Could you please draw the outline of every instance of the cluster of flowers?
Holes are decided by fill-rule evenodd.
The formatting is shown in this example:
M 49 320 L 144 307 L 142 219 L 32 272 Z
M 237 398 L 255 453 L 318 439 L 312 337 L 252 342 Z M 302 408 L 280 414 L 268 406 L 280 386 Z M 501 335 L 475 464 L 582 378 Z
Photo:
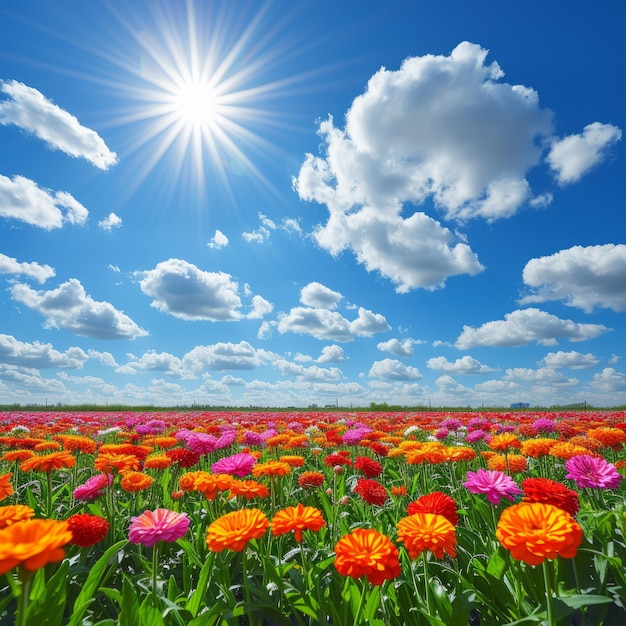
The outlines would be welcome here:
M 471 497 L 483 497 L 499 511 L 493 531 L 498 542 L 515 559 L 532 567 L 557 558 L 575 558 L 585 534 L 576 517 L 581 509 L 581 495 L 593 490 L 620 490 L 623 480 L 626 422 L 624 414 L 563 416 L 543 415 L 409 414 L 226 414 L 161 414 L 156 420 L 132 414 L 77 415 L 73 414 L 6 414 L 0 436 L 0 501 L 13 500 L 0 506 L 0 575 L 16 570 L 33 573 L 47 564 L 65 559 L 68 545 L 87 550 L 106 539 L 120 512 L 114 500 L 127 495 L 135 507 L 142 505 L 122 526 L 127 541 L 150 548 L 183 539 L 192 524 L 188 509 L 199 502 L 219 502 L 223 507 L 212 509 L 205 531 L 205 545 L 211 552 L 240 552 L 270 531 L 273 537 L 290 534 L 299 545 L 305 534 L 338 525 L 337 507 L 360 502 L 362 516 L 329 546 L 336 571 L 343 576 L 364 579 L 377 586 L 402 575 L 400 552 L 403 548 L 412 561 L 427 553 L 437 559 L 456 558 L 461 510 L 467 517 Z M 17 500 L 25 494 L 24 477 L 32 472 L 41 475 L 38 509 Z M 166 472 L 171 490 L 158 505 L 147 508 Z M 393 524 L 377 525 L 377 510 L 394 510 Z M 71 502 L 59 503 L 52 494 L 70 484 Z M 102 502 L 99 515 L 84 509 L 60 519 L 61 513 Z M 546 460 L 552 460 L 551 471 L 561 466 L 561 481 L 547 477 Z M 441 466 L 450 470 L 450 482 L 437 486 Z M 79 483 L 77 470 L 90 476 Z M 293 497 L 303 501 L 286 505 Z M 331 508 L 322 506 L 330 498 Z

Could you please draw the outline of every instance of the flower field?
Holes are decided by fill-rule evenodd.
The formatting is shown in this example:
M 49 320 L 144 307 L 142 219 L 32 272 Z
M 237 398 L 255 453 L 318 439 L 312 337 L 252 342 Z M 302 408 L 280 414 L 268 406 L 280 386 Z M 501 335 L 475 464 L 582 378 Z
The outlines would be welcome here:
M 246 625 L 271 626 L 372 624 L 376 626 L 533 624 L 594 626 L 626 623 L 626 485 L 626 412 L 512 413 L 479 412 L 369 413 L 327 412 L 118 412 L 8 412 L 0 414 L 0 624 L 71 625 Z

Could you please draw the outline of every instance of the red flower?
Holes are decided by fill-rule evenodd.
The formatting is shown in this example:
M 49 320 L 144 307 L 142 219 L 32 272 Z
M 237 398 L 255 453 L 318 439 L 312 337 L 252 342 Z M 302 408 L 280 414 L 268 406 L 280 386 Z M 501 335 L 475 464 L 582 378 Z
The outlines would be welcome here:
M 331 453 L 325 457 L 324 462 L 328 467 L 334 467 L 338 465 L 352 465 L 351 460 L 346 455 L 339 453 Z
M 100 516 L 87 514 L 76 514 L 67 519 L 68 527 L 72 534 L 72 540 L 69 542 L 83 548 L 94 545 L 103 539 L 106 535 L 109 529 L 109 522 Z
M 522 500 L 525 502 L 538 502 L 551 504 L 567 512 L 572 516 L 576 515 L 580 507 L 579 497 L 578 493 L 568 488 L 560 482 L 545 478 L 526 478 L 521 482 L 521 486 L 524 492 L 524 496 Z
M 385 504 L 389 497 L 389 494 L 382 484 L 373 479 L 359 478 L 354 489 L 354 492 L 361 496 L 364 501 L 370 504 L 381 506 Z
M 368 478 L 374 478 L 379 477 L 383 470 L 382 465 L 378 461 L 366 456 L 357 456 L 354 463 L 354 468 Z
M 186 448 L 173 448 L 165 451 L 165 455 L 171 459 L 181 468 L 187 469 L 199 463 L 200 459 L 200 455 Z
M 455 527 L 458 523 L 457 505 L 455 501 L 451 496 L 439 491 L 428 494 L 422 495 L 415 501 L 410 503 L 407 508 L 408 515 L 413 515 L 417 513 L 429 513 L 443 516 Z
M 389 451 L 389 447 L 386 445 L 377 441 L 369 443 L 369 447 L 378 457 L 386 457 Z
M 321 472 L 313 471 L 305 471 L 299 476 L 298 481 L 299 486 L 304 489 L 309 489 L 319 487 L 323 484 L 325 479 L 323 474 Z

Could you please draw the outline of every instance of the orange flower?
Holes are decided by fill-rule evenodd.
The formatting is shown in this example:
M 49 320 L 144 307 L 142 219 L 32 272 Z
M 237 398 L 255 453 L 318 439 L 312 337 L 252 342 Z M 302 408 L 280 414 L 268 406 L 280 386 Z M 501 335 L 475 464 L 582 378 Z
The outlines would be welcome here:
M 538 502 L 530 503 L 523 502 L 509 507 L 504 510 L 497 525 L 496 536 L 499 542 L 510 551 L 512 557 L 531 565 L 539 565 L 546 559 L 554 559 L 558 557 L 569 558 L 575 557 L 583 535 L 581 527 L 570 514 L 553 505 Z
M 48 563 L 62 560 L 65 556 L 65 551 L 61 548 L 72 540 L 72 534 L 66 521 L 57 521 L 49 519 L 33 519 L 10 525 L 0 531 L 0 575 L 9 571 L 19 564 L 29 570 L 33 571 L 43 567 Z
M 20 466 L 21 470 L 26 472 L 31 471 L 50 472 L 54 470 L 72 467 L 75 465 L 76 459 L 72 454 L 66 451 L 60 451 L 58 452 L 52 452 L 46 455 L 38 456 L 36 455 L 22 462 Z
M 156 436 L 152 437 L 148 437 L 143 440 L 143 444 L 146 445 L 155 446 L 160 448 L 167 449 L 177 446 L 180 442 L 176 437 L 164 436 Z
M 452 462 L 456 462 L 469 461 L 474 460 L 477 456 L 476 451 L 472 448 L 468 446 L 449 446 L 445 448 L 446 457 L 447 461 Z
M 502 451 L 506 451 L 512 448 L 520 449 L 521 444 L 517 436 L 512 433 L 506 432 L 498 434 L 492 436 L 488 444 L 492 450 Z
M 268 487 L 254 480 L 233 480 L 233 481 L 230 487 L 230 498 L 241 496 L 246 498 L 246 500 L 250 500 L 256 497 L 261 498 L 269 497 L 270 493 Z
M 129 471 L 136 471 L 139 467 L 139 460 L 136 456 L 127 454 L 120 453 L 100 452 L 94 461 L 94 467 L 99 471 L 108 474 L 113 474 L 115 470 L 119 473 L 123 473 Z
M 26 449 L 19 449 L 5 452 L 0 459 L 1 460 L 12 462 L 19 462 L 33 457 L 35 454 L 32 450 Z
M 279 462 L 282 462 L 286 463 L 292 467 L 299 467 L 304 466 L 305 462 L 304 456 L 296 455 L 284 455 L 279 457 Z
M 291 471 L 291 466 L 287 463 L 279 461 L 271 460 L 261 463 L 255 464 L 252 468 L 252 473 L 255 478 L 266 476 L 287 476 Z
M 77 435 L 65 435 L 57 435 L 53 438 L 60 441 L 66 450 L 79 451 L 86 454 L 92 454 L 97 450 L 97 445 L 95 441 L 89 437 Z
M 249 541 L 263 536 L 269 526 L 269 521 L 262 511 L 255 508 L 238 510 L 225 514 L 211 523 L 208 528 L 206 541 L 209 549 L 214 552 L 219 552 L 228 549 L 238 552 L 243 551 Z
M 318 532 L 326 523 L 321 512 L 317 508 L 303 505 L 299 502 L 296 507 L 290 506 L 282 510 L 277 511 L 271 522 L 271 531 L 274 536 L 279 536 L 294 531 L 294 538 L 299 544 L 302 539 L 302 530 L 306 529 Z
M 34 516 L 35 512 L 31 507 L 19 504 L 17 505 L 0 506 L 0 529 L 5 528 L 15 523 L 28 520 Z
M 120 482 L 120 487 L 127 492 L 139 492 L 148 489 L 154 483 L 154 478 L 140 471 L 130 471 L 123 473 Z
M 374 585 L 381 585 L 384 581 L 397 578 L 401 572 L 398 550 L 387 536 L 373 529 L 358 528 L 351 533 L 343 536 L 336 544 L 334 548 L 335 554 L 334 564 L 339 574 L 356 578 L 366 577 L 369 582 Z
M 400 485 L 402 486 L 392 486 L 391 488 L 391 492 L 393 496 L 397 497 L 401 497 L 406 495 L 407 493 L 407 489 L 405 485 Z
M 325 479 L 324 475 L 320 472 L 316 471 L 305 471 L 298 477 L 298 483 L 301 488 L 306 489 L 311 489 L 322 486 Z
M 171 466 L 174 461 L 164 453 L 154 453 L 148 456 L 147 456 L 144 462 L 144 469 L 165 469 Z
M 523 455 L 532 457 L 533 458 L 539 458 L 548 455 L 552 447 L 557 443 L 557 439 L 547 438 L 534 438 L 522 442 L 521 445 L 520 450 Z
M 567 460 L 575 456 L 584 455 L 594 455 L 594 452 L 582 446 L 572 444 L 567 441 L 561 441 L 554 444 L 550 449 L 550 456 L 562 459 Z
M 0 474 L 0 501 L 1 501 L 10 496 L 13 495 L 14 491 L 11 481 L 13 475 L 11 471 L 10 473 Z
M 517 454 L 510 454 L 506 455 L 500 454 L 494 454 L 487 459 L 487 465 L 488 469 L 511 473 L 520 473 L 526 471 L 527 467 L 527 460 L 525 456 Z
M 452 557 L 456 557 L 456 533 L 454 525 L 442 515 L 430 513 L 416 513 L 400 520 L 397 525 L 398 533 L 398 540 L 404 543 L 411 559 L 415 559 L 425 550 L 431 551 L 437 558 L 442 559 L 445 552 Z
M 61 449 L 60 443 L 53 441 L 46 441 L 37 444 L 33 447 L 35 451 L 57 451 Z
M 620 428 L 612 427 L 600 427 L 587 430 L 587 437 L 599 440 L 603 446 L 612 448 L 616 450 L 621 449 L 622 444 L 626 443 L 626 432 Z

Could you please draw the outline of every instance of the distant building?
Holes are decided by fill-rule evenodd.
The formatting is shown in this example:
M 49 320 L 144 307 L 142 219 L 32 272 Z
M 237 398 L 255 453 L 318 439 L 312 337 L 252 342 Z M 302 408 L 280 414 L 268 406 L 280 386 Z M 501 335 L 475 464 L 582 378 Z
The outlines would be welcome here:
M 530 407 L 530 403 L 524 403 L 520 402 L 518 403 L 514 403 L 510 405 L 510 408 L 515 409 L 525 409 Z

